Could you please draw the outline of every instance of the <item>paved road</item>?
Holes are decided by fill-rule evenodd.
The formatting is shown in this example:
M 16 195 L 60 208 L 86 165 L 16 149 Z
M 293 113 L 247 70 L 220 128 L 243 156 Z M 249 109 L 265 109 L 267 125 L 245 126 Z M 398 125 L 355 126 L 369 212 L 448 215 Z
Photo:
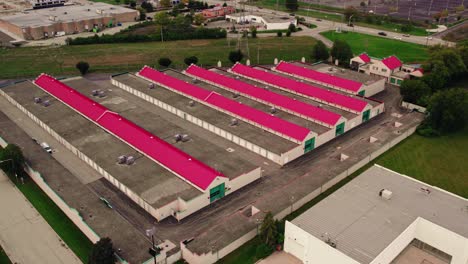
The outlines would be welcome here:
M 11 182 L 1 170 L 0 173 L 0 243 L 13 263 L 42 263 L 54 264 L 56 263 L 75 264 L 82 263 L 71 250 L 70 250 L 42 217 Z

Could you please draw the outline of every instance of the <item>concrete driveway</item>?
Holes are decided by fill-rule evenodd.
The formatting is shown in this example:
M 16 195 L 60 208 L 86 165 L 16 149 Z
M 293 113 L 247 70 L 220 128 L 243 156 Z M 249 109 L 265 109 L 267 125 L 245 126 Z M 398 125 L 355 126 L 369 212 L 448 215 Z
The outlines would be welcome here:
M 294 256 L 286 252 L 282 251 L 277 251 L 273 253 L 273 254 L 266 258 L 257 262 L 257 264 L 302 264 L 302 261 L 300 260 Z

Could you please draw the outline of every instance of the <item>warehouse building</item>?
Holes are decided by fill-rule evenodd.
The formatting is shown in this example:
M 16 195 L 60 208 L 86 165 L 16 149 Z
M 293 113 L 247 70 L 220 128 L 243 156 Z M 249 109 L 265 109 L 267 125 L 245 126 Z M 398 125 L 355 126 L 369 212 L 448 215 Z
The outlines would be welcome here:
M 247 13 L 249 14 L 238 13 L 226 15 L 226 20 L 234 22 L 238 24 L 254 24 L 252 25 L 260 24 L 263 28 L 263 30 L 284 30 L 288 29 L 291 24 L 297 27 L 297 19 L 294 17 L 280 16 L 272 14 L 252 12 Z
M 304 263 L 376 264 L 431 263 L 468 264 L 468 200 L 448 192 L 379 166 L 375 165 L 355 179 L 292 221 L 286 223 L 284 250 L 295 256 Z
M 101 174 L 106 179 L 159 221 L 170 216 L 180 220 L 257 179 L 261 176 L 261 169 L 240 156 L 243 150 L 231 152 L 211 143 L 207 142 L 190 132 L 161 119 L 146 125 L 145 129 L 126 118 L 136 119 L 141 124 L 145 121 L 136 117 L 156 119 L 157 115 L 129 105 L 125 103 L 127 99 L 116 97 L 109 91 L 100 90 L 96 96 L 89 83 L 69 82 L 83 90 L 88 92 L 88 97 L 64 83 L 46 75 L 41 75 L 33 82 L 24 82 L 3 88 L 0 93 L 71 151 Z M 100 100 L 109 105 L 114 105 L 124 112 L 125 117 L 96 102 Z M 173 130 L 181 133 L 180 141 L 177 136 L 168 136 Z M 185 135 L 190 135 L 190 139 L 186 142 Z M 123 94 L 133 97 L 127 93 Z
M 385 88 L 385 80 L 382 78 L 374 76 L 370 76 L 362 74 L 357 74 L 343 68 L 337 68 L 323 64 L 311 64 L 296 62 L 289 63 L 282 61 L 279 64 L 272 68 L 272 70 L 283 73 L 324 86 L 325 87 L 334 89 L 348 93 L 367 97 L 372 96 L 384 90 Z
M 98 2 L 84 5 L 69 5 L 58 7 L 33 10 L 8 16 L 0 17 L 0 28 L 26 40 L 34 40 L 84 32 L 103 29 L 107 27 L 111 27 L 124 22 L 131 22 L 136 20 L 139 15 L 138 11 L 119 6 L 110 5 L 105 3 Z

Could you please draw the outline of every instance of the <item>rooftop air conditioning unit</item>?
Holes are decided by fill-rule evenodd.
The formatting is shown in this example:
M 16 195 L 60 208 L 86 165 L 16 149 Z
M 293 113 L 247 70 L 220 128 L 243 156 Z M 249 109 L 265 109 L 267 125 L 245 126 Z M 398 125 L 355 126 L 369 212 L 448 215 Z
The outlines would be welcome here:
M 189 100 L 189 106 L 192 107 L 196 104 L 195 103 L 192 99 L 190 102 Z
M 49 100 L 45 100 L 43 103 L 44 108 L 45 107 L 48 107 L 50 105 L 50 101 Z
M 231 119 L 230 124 L 231 126 L 235 126 L 238 125 L 238 119 L 237 119 L 233 118 L 235 119 Z
M 175 141 L 178 142 L 182 140 L 182 135 L 180 134 L 176 134 L 174 137 Z
M 277 113 L 277 109 L 275 107 L 271 107 L 270 109 L 270 113 L 273 114 Z
M 380 189 L 379 196 L 385 199 L 386 200 L 390 200 L 392 196 L 392 192 L 391 191 L 386 189 L 382 189 L 381 191 Z
M 154 89 L 155 87 L 154 83 L 150 83 L 148 86 L 149 89 Z
M 233 96 L 233 98 L 238 98 L 240 96 L 239 93 L 234 93 Z
M 92 96 L 98 96 L 99 94 L 99 90 L 92 90 Z
M 99 92 L 98 96 L 101 98 L 105 97 L 106 95 L 104 91 L 99 91 Z
M 332 72 L 333 71 L 333 67 L 329 67 L 328 70 L 328 71 Z
M 42 101 L 43 100 L 39 97 L 34 97 L 34 101 L 37 105 L 37 103 L 41 103 Z
M 185 134 L 183 134 L 182 137 L 181 141 L 184 142 L 186 142 L 190 140 L 190 139 L 189 135 Z
M 198 79 L 194 78 L 192 79 L 192 83 L 196 84 L 197 82 L 198 84 Z

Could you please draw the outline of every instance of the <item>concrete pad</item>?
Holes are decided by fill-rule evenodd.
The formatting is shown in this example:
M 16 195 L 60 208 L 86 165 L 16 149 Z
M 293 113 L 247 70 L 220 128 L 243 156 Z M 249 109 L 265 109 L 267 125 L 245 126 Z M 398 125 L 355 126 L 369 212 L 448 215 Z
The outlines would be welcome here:
M 0 243 L 13 263 L 37 263 L 60 264 L 65 263 L 75 264 L 82 263 L 78 258 L 66 245 L 42 217 L 11 182 L 4 173 L 0 170 L 0 209 L 2 213 L 0 215 Z
M 259 261 L 258 264 L 301 264 L 303 263 L 299 259 L 292 255 L 286 252 L 282 251 L 277 251 L 265 259 Z

